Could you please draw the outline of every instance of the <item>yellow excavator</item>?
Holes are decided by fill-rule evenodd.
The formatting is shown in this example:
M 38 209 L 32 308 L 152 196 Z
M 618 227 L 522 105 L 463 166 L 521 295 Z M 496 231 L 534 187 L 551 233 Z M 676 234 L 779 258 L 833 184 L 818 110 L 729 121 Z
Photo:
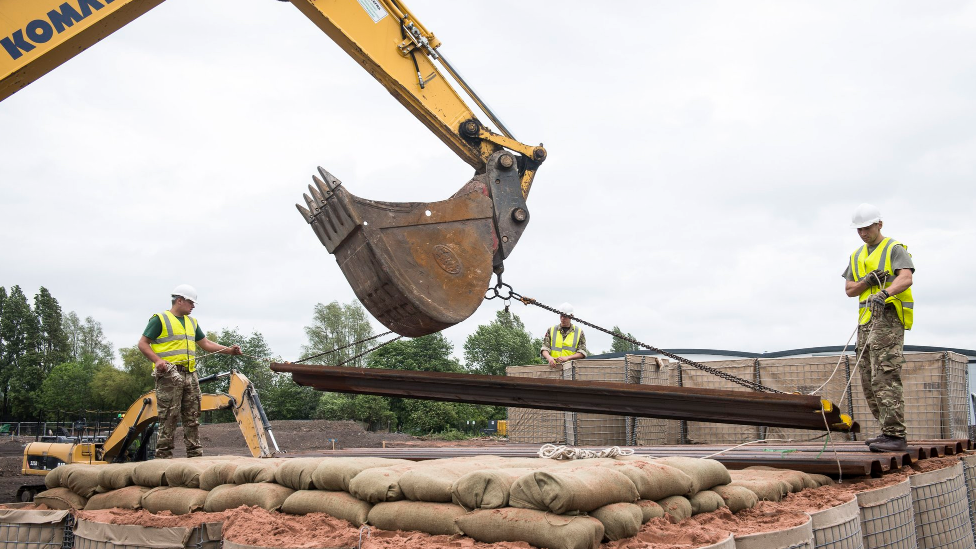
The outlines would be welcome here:
M 22 466 L 22 474 L 44 476 L 58 466 L 72 463 L 101 464 L 143 461 L 152 457 L 149 451 L 155 430 L 157 415 L 156 395 L 154 391 L 144 395 L 130 406 L 109 436 L 102 442 L 34 442 L 26 445 Z M 201 400 L 201 411 L 208 411 L 228 409 L 232 411 L 253 457 L 270 457 L 280 452 L 269 422 L 257 393 L 249 379 L 235 370 L 201 378 L 198 382 L 205 383 L 225 377 L 230 377 L 228 393 L 204 393 Z M 34 485 L 25 485 L 18 488 L 17 501 L 31 501 L 35 494 L 46 489 L 44 483 Z
M 474 92 L 440 50 L 441 42 L 398 0 L 288 0 L 344 50 L 454 152 L 475 169 L 475 176 L 449 199 L 430 203 L 397 203 L 366 200 L 349 193 L 339 179 L 321 168 L 298 210 L 337 263 L 366 309 L 388 328 L 404 336 L 419 337 L 447 328 L 468 318 L 482 303 L 493 273 L 501 276 L 504 260 L 511 253 L 530 219 L 526 200 L 536 172 L 546 157 L 546 149 L 517 141 L 480 97 Z M 0 101 L 155 7 L 164 0 L 0 0 Z M 445 76 L 446 72 L 493 122 L 498 134 L 481 123 Z

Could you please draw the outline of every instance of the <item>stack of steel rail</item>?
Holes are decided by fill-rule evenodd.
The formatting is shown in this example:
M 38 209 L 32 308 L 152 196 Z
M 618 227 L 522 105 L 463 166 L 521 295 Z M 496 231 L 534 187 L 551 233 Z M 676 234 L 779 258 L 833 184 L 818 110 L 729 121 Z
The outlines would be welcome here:
M 721 462 L 731 469 L 740 469 L 752 466 L 767 466 L 849 478 L 861 476 L 878 477 L 889 471 L 896 470 L 922 459 L 956 455 L 972 448 L 969 439 L 948 440 L 911 441 L 907 453 L 871 453 L 862 442 L 833 442 L 824 447 L 823 443 L 808 442 L 779 444 L 764 443 L 732 448 L 715 445 L 676 445 L 633 448 L 636 454 L 657 457 L 679 456 L 700 458 L 709 457 Z M 357 448 L 309 453 L 301 456 L 381 457 L 422 460 L 490 454 L 498 456 L 514 458 L 537 457 L 540 445 L 512 445 L 476 447 L 407 447 Z M 604 448 L 589 448 L 596 451 Z
M 290 373 L 295 383 L 324 391 L 436 400 L 476 404 L 669 419 L 828 431 L 858 431 L 858 426 L 829 402 L 812 395 L 749 392 L 694 388 L 566 380 L 550 380 L 433 372 L 373 369 L 281 363 L 273 363 L 270 369 L 280 373 Z

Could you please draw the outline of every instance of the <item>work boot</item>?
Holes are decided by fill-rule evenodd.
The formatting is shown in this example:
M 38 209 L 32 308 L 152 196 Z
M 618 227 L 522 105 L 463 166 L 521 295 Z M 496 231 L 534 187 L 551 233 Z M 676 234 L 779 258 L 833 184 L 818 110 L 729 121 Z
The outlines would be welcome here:
M 882 434 L 875 437 L 870 438 L 864 441 L 867 446 L 869 446 L 872 444 L 886 440 L 886 435 Z
M 883 440 L 872 444 L 869 447 L 872 452 L 906 452 L 908 448 L 906 438 L 894 437 L 882 434 Z

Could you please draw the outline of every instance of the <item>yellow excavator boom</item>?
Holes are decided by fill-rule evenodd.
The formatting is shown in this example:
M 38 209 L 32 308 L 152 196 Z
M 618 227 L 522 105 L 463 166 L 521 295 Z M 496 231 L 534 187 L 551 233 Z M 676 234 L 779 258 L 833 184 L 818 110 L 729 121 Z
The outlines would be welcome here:
M 439 331 L 468 318 L 482 302 L 493 273 L 501 276 L 504 260 L 510 254 L 530 220 L 526 200 L 536 173 L 548 154 L 542 146 L 527 145 L 517 140 L 444 56 L 440 42 L 400 0 L 288 0 L 388 90 L 401 104 L 475 170 L 475 176 L 449 199 L 428 203 L 393 203 L 362 199 L 348 192 L 336 177 L 321 168 L 298 210 L 337 263 L 366 309 L 391 330 L 411 338 Z M 0 0 L 0 101 L 163 2 L 155 0 Z M 448 74 L 495 124 L 497 133 L 481 123 L 444 74 Z M 501 70 L 499 78 L 515 79 Z

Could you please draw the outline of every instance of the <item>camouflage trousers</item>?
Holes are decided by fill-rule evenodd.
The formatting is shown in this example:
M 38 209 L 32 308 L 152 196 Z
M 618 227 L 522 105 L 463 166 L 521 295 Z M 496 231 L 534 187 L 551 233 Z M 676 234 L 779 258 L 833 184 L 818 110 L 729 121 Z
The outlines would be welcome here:
M 159 429 L 159 433 L 155 453 L 156 458 L 171 458 L 174 446 L 174 436 L 178 420 L 182 422 L 184 443 L 188 457 L 197 457 L 203 455 L 198 433 L 201 399 L 201 392 L 196 374 L 171 366 L 166 372 L 159 374 L 154 370 Z
M 875 315 L 870 322 L 858 328 L 857 352 L 860 357 L 859 369 L 863 392 L 871 412 L 880 424 L 882 433 L 894 437 L 906 438 L 907 431 L 904 421 L 905 404 L 901 376 L 902 367 L 905 362 L 903 354 L 904 328 L 893 308 L 886 307 L 882 315 Z

